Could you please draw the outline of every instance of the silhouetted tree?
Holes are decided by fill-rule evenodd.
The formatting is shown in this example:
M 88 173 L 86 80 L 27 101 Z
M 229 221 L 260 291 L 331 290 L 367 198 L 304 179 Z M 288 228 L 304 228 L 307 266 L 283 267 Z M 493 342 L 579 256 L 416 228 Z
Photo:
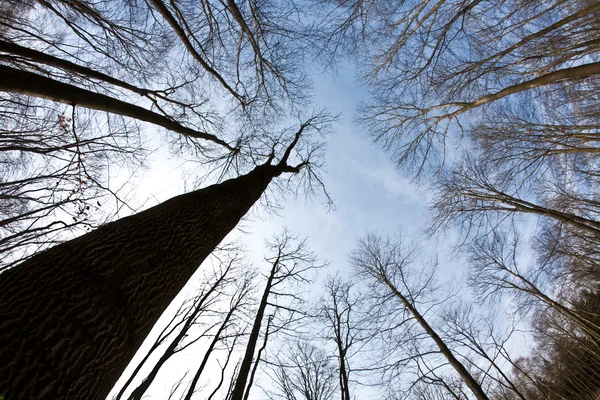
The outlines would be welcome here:
M 190 155 L 197 163 L 221 174 L 220 179 L 242 173 L 268 157 L 270 149 L 263 153 L 266 137 L 274 134 L 273 125 L 298 106 L 306 104 L 306 82 L 302 62 L 309 39 L 314 36 L 304 20 L 279 3 L 259 4 L 210 1 L 145 2 L 114 1 L 109 4 L 83 0 L 36 1 L 13 0 L 3 3 L 0 15 L 0 155 L 0 260 L 7 268 L 29 255 L 109 221 L 128 201 L 118 186 L 113 187 L 110 168 L 120 166 L 137 170 L 147 154 L 149 139 L 138 134 L 143 123 L 148 122 L 169 132 L 173 151 Z
M 437 382 L 453 392 L 448 383 L 435 372 L 441 365 L 430 365 L 426 357 L 431 354 L 441 355 L 454 370 L 477 399 L 490 399 L 480 382 L 454 353 L 440 335 L 427 320 L 424 314 L 419 311 L 418 306 L 423 303 L 426 293 L 433 291 L 433 270 L 425 265 L 420 265 L 418 269 L 411 265 L 415 262 L 415 249 L 407 249 L 402 240 L 391 237 L 384 237 L 370 234 L 360 241 L 352 256 L 352 262 L 357 269 L 371 283 L 373 309 L 379 308 L 377 313 L 384 326 L 377 328 L 386 335 L 389 348 L 383 351 L 394 358 L 393 349 L 402 349 L 414 352 L 401 359 L 393 359 L 393 368 L 399 369 L 410 363 L 414 363 L 420 380 Z M 421 349 L 420 343 L 426 337 L 435 344 L 426 349 Z M 398 329 L 403 330 L 399 336 L 392 334 Z M 385 364 L 386 360 L 381 360 L 379 364 Z M 421 332 L 414 329 L 418 326 Z
M 351 400 L 350 384 L 352 371 L 351 360 L 366 340 L 362 333 L 362 328 L 359 323 L 359 308 L 362 298 L 353 292 L 353 285 L 339 276 L 328 279 L 325 285 L 326 294 L 319 304 L 319 318 L 325 327 L 327 341 L 333 342 L 338 363 L 338 375 L 341 400 Z
M 255 367 L 260 361 L 260 352 L 255 358 L 255 353 L 257 348 L 264 317 L 268 308 L 274 308 L 272 316 L 280 308 L 295 314 L 299 311 L 289 305 L 280 303 L 279 298 L 286 298 L 297 299 L 298 295 L 285 290 L 285 285 L 293 285 L 293 283 L 305 283 L 310 282 L 306 274 L 321 267 L 316 264 L 316 256 L 308 249 L 306 241 L 299 241 L 286 231 L 279 236 L 274 237 L 268 245 L 271 254 L 265 259 L 271 266 L 263 293 L 256 313 L 242 362 L 238 373 L 235 377 L 236 382 L 231 393 L 231 400 L 244 400 L 250 391 L 254 373 L 252 369 L 253 359 Z M 271 333 L 268 329 L 275 330 L 271 316 L 264 336 L 266 341 Z
M 478 139 L 481 125 L 497 134 L 488 144 L 494 146 L 490 153 L 496 160 L 500 154 L 516 151 L 515 141 L 520 141 L 540 127 L 548 126 L 548 137 L 529 147 L 531 159 L 545 157 L 541 149 L 534 155 L 536 146 L 558 152 L 576 141 L 583 152 L 595 152 L 593 143 L 583 137 L 598 135 L 598 98 L 589 95 L 597 85 L 600 65 L 597 61 L 597 43 L 600 32 L 597 22 L 600 8 L 596 2 L 575 0 L 538 3 L 517 1 L 489 4 L 480 0 L 431 1 L 357 1 L 329 2 L 328 16 L 332 19 L 332 43 L 346 45 L 357 53 L 363 78 L 374 97 L 362 107 L 362 119 L 374 137 L 402 167 L 418 173 L 431 166 L 438 167 L 447 157 L 447 137 L 453 136 L 452 144 L 465 130 Z M 504 119 L 505 124 L 496 125 L 498 110 L 493 108 L 514 105 L 521 101 L 525 103 L 511 109 L 540 110 L 541 119 Z M 563 126 L 548 118 L 547 114 L 562 115 Z M 484 137 L 491 138 L 484 129 Z
M 331 400 L 337 388 L 336 382 L 336 369 L 327 355 L 323 350 L 308 343 L 302 342 L 293 342 L 288 345 L 287 349 L 277 355 L 276 360 L 271 361 L 269 367 L 269 374 L 275 385 L 275 392 L 267 393 L 268 399 L 300 400 Z
M 299 159 L 298 164 L 288 165 L 303 134 L 325 120 L 316 117 L 301 125 L 282 154 L 276 160 L 275 149 L 269 158 L 246 175 L 179 196 L 145 211 L 109 224 L 78 238 L 52 248 L 3 273 L 0 282 L 0 314 L 5 322 L 0 333 L 4 345 L 1 351 L 1 392 L 14 398 L 62 397 L 69 398 L 104 398 L 115 382 L 160 315 L 202 262 L 216 247 L 261 196 L 272 180 L 285 173 L 298 174 L 310 167 L 310 158 Z

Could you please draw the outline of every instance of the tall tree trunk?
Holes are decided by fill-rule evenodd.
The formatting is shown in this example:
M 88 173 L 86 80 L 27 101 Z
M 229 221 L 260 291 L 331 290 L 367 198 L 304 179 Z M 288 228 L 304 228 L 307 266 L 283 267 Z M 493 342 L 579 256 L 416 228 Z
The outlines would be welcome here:
M 67 60 L 33 49 L 21 46 L 11 42 L 0 39 L 0 51 L 32 60 L 39 63 L 59 68 L 72 73 L 82 75 L 88 78 L 99 80 L 126 89 L 143 96 L 152 91 L 150 90 L 137 87 L 127 82 L 118 79 L 88 67 L 82 66 Z
M 244 395 L 244 400 L 248 400 L 250 391 L 253 385 L 256 374 L 262 355 L 265 350 L 267 345 L 270 332 L 272 319 L 274 315 L 272 314 L 268 319 L 262 346 L 259 348 L 256 359 L 252 367 L 252 371 L 250 373 L 247 386 L 247 389 Z
M 43 252 L 0 275 L 0 393 L 6 399 L 104 399 L 161 314 L 203 261 L 235 226 L 262 194 L 272 179 L 284 172 L 285 166 L 261 165 L 246 175 L 176 197 L 150 209 L 106 225 L 92 232 Z
M 342 345 L 341 338 L 336 338 L 338 350 L 339 364 L 339 378 L 340 388 L 341 400 L 351 400 L 349 389 L 349 381 L 347 368 L 346 361 L 346 353 L 347 349 L 344 349 Z
M 231 400 L 243 400 L 246 389 L 246 386 L 251 369 L 252 362 L 259 335 L 263 317 L 268 303 L 268 298 L 271 292 L 273 285 L 273 281 L 279 265 L 279 256 L 275 262 L 274 262 L 256 314 L 251 333 L 249 338 L 244 357 L 240 366 L 239 372 L 237 376 L 234 388 L 231 395 Z
M 415 319 L 435 343 L 441 353 L 460 376 L 463 381 L 471 391 L 477 400 L 490 400 L 481 386 L 466 368 L 454 355 L 442 339 L 410 301 L 399 291 L 393 283 L 389 281 L 387 277 L 383 276 L 380 278 L 389 288 L 396 297 L 399 298 L 408 311 L 412 314 Z
M 0 65 L 0 91 L 25 95 L 54 101 L 74 106 L 103 111 L 148 122 L 189 137 L 210 141 L 231 151 L 236 151 L 233 147 L 215 135 L 187 127 L 175 120 L 133 104 L 102 94 L 98 93 L 27 71 Z
M 209 346 L 205 352 L 201 363 L 190 384 L 187 392 L 183 400 L 190 400 L 197 390 L 196 387 L 201 376 L 215 347 L 222 339 L 221 335 L 228 327 L 229 322 L 234 313 L 240 305 L 242 298 L 240 297 L 236 305 L 232 306 L 228 312 L 224 320 L 215 334 Z M 130 398 L 130 400 L 137 400 L 141 399 L 141 396 Z
M 507 87 L 499 91 L 479 98 L 473 101 L 467 102 L 459 102 L 444 104 L 435 108 L 439 108 L 442 106 L 459 106 L 459 109 L 443 117 L 448 118 L 455 117 L 477 107 L 493 102 L 504 97 L 539 87 L 555 84 L 561 81 L 568 80 L 574 80 L 587 78 L 591 76 L 600 74 L 600 62 L 594 62 L 581 65 L 574 67 L 566 68 L 547 73 L 536 78 Z

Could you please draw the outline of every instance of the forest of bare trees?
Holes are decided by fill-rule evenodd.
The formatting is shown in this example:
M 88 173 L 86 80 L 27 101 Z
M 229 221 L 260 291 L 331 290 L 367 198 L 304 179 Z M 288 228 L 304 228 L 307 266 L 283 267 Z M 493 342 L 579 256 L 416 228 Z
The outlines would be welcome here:
M 0 399 L 102 399 L 345 400 L 377 398 L 419 400 L 597 400 L 600 396 L 600 95 L 600 2 L 592 0 L 348 0 L 324 1 L 302 0 L 3 0 L 0 9 Z M 261 248 L 240 222 L 256 211 L 271 219 L 302 200 L 335 215 L 335 190 L 363 178 L 357 174 L 334 180 L 325 166 L 356 172 L 355 165 L 372 168 L 366 150 L 348 155 L 325 149 L 336 139 L 350 142 L 329 102 L 360 87 L 357 109 L 346 109 L 359 136 L 372 141 L 378 160 L 392 163 L 406 191 L 426 191 L 423 226 L 406 228 L 404 218 L 418 210 L 386 211 L 397 228 L 356 226 L 361 236 L 342 230 L 355 245 L 332 263 L 326 251 L 346 237 L 315 244 L 309 232 L 281 226 Z M 148 209 L 141 188 L 144 172 L 163 168 L 158 152 L 179 161 L 183 190 Z M 360 196 L 385 196 L 365 184 L 353 198 L 354 225 L 375 208 Z M 301 215 L 306 230 L 326 231 L 335 220 Z M 320 75 L 336 83 L 333 94 L 315 96 Z M 356 82 L 337 77 L 350 68 Z

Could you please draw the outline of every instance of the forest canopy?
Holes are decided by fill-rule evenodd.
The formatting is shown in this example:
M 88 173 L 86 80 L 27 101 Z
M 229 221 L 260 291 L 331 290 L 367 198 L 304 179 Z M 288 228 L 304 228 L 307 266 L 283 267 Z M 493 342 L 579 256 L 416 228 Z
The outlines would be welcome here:
M 136 335 L 130 347 L 136 351 L 152 325 L 170 302 L 196 271 L 194 287 L 186 286 L 187 299 L 165 314 L 117 385 L 112 376 L 119 376 L 133 355 L 124 350 L 106 382 L 92 382 L 70 371 L 76 367 L 96 377 L 98 373 L 79 365 L 31 376 L 27 365 L 5 363 L 11 378 L 0 377 L 0 395 L 75 398 L 85 393 L 116 399 L 160 398 L 159 383 L 172 384 L 168 398 L 327 400 L 335 398 L 450 399 L 597 399 L 600 394 L 600 158 L 600 3 L 593 0 L 369 0 L 318 1 L 308 0 L 5 0 L 0 6 L 0 281 L 5 280 L 7 299 L 59 305 L 74 312 L 59 322 L 48 319 L 38 325 L 56 334 L 16 339 L 21 317 L 7 308 L 1 335 L 55 366 L 68 338 L 113 334 L 112 328 L 93 328 L 84 316 L 114 311 Z M 422 190 L 427 203 L 423 226 L 405 226 L 413 210 L 386 211 L 401 232 L 378 226 L 358 226 L 362 233 L 341 265 L 327 264 L 328 255 L 314 252 L 310 233 L 278 228 L 264 247 L 249 249 L 240 243 L 253 238 L 237 229 L 238 243 L 229 234 L 249 210 L 266 210 L 269 219 L 307 197 L 335 215 L 333 190 L 355 183 L 363 186 L 350 194 L 354 215 L 339 213 L 357 224 L 376 207 L 365 198 L 386 196 L 364 183 L 356 168 L 371 169 L 375 161 L 392 165 L 404 192 Z M 192 168 L 181 171 L 185 193 L 142 212 L 140 176 L 167 161 L 152 157 L 159 149 Z M 345 155 L 325 148 L 338 140 L 352 142 L 354 132 L 375 147 Z M 99 297 L 77 307 L 71 282 L 86 282 Z M 341 118 L 327 107 L 356 89 L 358 107 L 345 106 Z M 72 353 L 101 354 L 91 339 Z M 305 217 L 308 231 L 327 230 L 323 222 Z M 129 266 L 122 255 L 130 245 L 139 253 Z M 338 120 L 354 116 L 352 132 L 342 131 Z M 332 81 L 326 96 L 312 82 Z M 193 197 L 202 203 L 186 217 Z M 332 164 L 348 175 L 327 173 Z M 56 269 L 46 260 L 67 260 Z M 76 281 L 69 281 L 72 270 L 82 271 Z

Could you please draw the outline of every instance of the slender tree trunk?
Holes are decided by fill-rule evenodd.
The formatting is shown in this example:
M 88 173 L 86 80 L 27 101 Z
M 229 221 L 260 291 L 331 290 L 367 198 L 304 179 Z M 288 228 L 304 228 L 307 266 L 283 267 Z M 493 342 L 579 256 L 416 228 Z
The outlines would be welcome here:
M 262 194 L 271 180 L 283 172 L 284 166 L 263 165 L 244 176 L 176 197 L 150 209 L 106 225 L 90 233 L 47 250 L 0 275 L 0 392 L 6 400 L 63 399 L 104 399 L 161 314 L 203 261 L 235 226 Z
M 397 289 L 386 277 L 382 277 L 384 282 L 390 289 L 394 295 L 400 299 L 403 304 L 426 332 L 433 340 L 442 354 L 459 375 L 464 382 L 478 400 L 490 400 L 483 390 L 481 386 L 458 359 L 454 355 L 442 339 L 428 323 L 420 313 L 406 297 L 400 293 Z
M 247 382 L 250 371 L 253 358 L 260 331 L 261 325 L 265 310 L 268 304 L 268 298 L 272 288 L 273 280 L 277 270 L 279 262 L 279 257 L 274 263 L 267 281 L 255 319 L 243 360 L 241 364 L 234 388 L 231 395 L 231 400 L 243 400 Z
M 525 37 L 503 50 L 475 63 L 481 65 L 487 63 L 491 63 L 495 64 L 504 57 L 512 53 L 517 49 L 524 46 L 524 45 L 540 38 L 547 34 L 560 28 L 576 20 L 598 11 L 600 10 L 600 3 L 596 3 L 587 8 L 583 9 L 560 20 L 551 25 Z M 457 73 L 457 75 L 461 75 L 465 73 L 468 68 L 465 68 Z
M 346 363 L 346 350 L 342 348 L 342 343 L 338 341 L 339 372 L 340 389 L 341 395 L 341 400 L 350 400 L 349 383 L 347 368 Z
M 507 87 L 495 93 L 484 96 L 474 101 L 461 103 L 450 103 L 447 105 L 454 105 L 461 107 L 444 118 L 455 117 L 465 112 L 485 104 L 492 102 L 510 95 L 535 88 L 557 83 L 557 82 L 568 79 L 570 80 L 581 79 L 600 74 L 600 62 L 594 62 L 573 67 L 561 69 L 550 73 L 545 74 L 533 79 Z
M 270 327 L 273 315 L 268 319 L 264 338 L 263 343 L 257 354 L 256 360 L 252 368 L 248 381 L 247 389 L 244 395 L 244 400 L 248 400 L 250 391 L 253 385 L 255 376 L 258 369 L 259 364 L 261 360 L 262 354 L 265 350 L 267 345 L 270 332 Z
M 137 87 L 128 83 L 88 67 L 78 65 L 74 63 L 46 53 L 21 46 L 17 44 L 2 40 L 0 40 L 0 51 L 19 56 L 41 63 L 63 69 L 70 72 L 109 83 L 116 86 L 126 89 L 143 96 L 151 91 L 146 89 Z
M 190 400 L 194 394 L 199 380 L 215 347 L 221 339 L 222 334 L 228 326 L 230 318 L 231 318 L 239 305 L 242 299 L 240 298 L 238 303 L 230 308 L 224 320 L 219 328 L 210 344 L 205 353 L 202 361 L 191 382 L 188 390 L 183 400 Z M 136 397 L 135 399 L 141 399 L 141 394 L 140 397 Z
M 0 91 L 21 94 L 50 100 L 70 105 L 112 113 L 148 122 L 189 137 L 210 141 L 232 151 L 236 150 L 227 143 L 214 135 L 204 132 L 189 128 L 172 119 L 144 108 L 109 96 L 84 89 L 30 72 L 0 65 Z
M 498 198 L 491 197 L 491 201 L 497 201 L 506 204 L 515 208 L 515 211 L 539 215 L 545 217 L 549 217 L 582 230 L 588 232 L 597 237 L 600 238 L 600 222 L 570 213 L 543 207 L 538 205 L 494 189 L 493 192 Z M 484 197 L 481 199 L 490 200 Z M 477 196 L 473 196 L 472 197 L 477 198 Z
M 333 326 L 339 361 L 339 369 L 338 373 L 339 377 L 340 390 L 341 400 L 350 400 L 349 381 L 346 361 L 346 357 L 349 346 L 347 340 L 350 327 L 348 323 L 345 339 L 342 334 L 342 315 L 339 310 L 337 298 L 333 297 Z M 350 319 L 350 311 L 348 308 L 347 321 Z

